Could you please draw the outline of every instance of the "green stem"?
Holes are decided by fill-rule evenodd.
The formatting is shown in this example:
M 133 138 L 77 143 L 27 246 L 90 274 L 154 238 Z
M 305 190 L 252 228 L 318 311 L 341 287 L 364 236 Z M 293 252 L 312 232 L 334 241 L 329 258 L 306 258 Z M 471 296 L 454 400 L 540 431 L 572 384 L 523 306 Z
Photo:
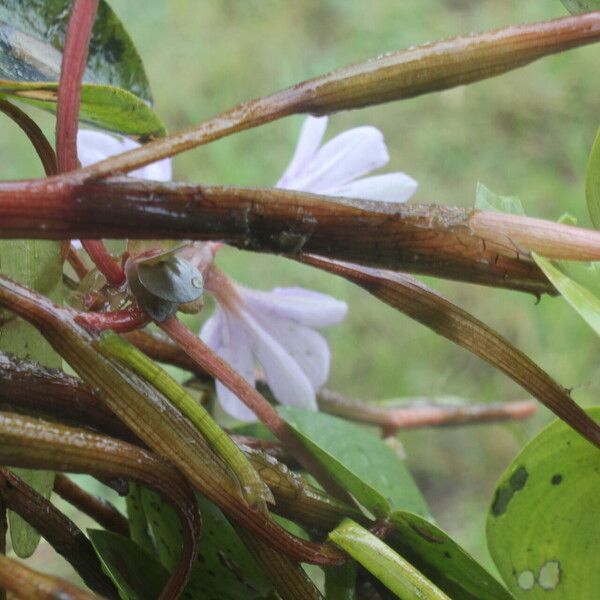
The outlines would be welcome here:
M 117 335 L 110 333 L 102 336 L 98 347 L 109 356 L 117 359 L 145 379 L 159 391 L 187 417 L 207 440 L 213 449 L 229 466 L 238 478 L 245 498 L 251 506 L 265 508 L 265 502 L 273 502 L 273 496 L 243 452 L 219 426 L 204 407 L 199 404 L 186 390 L 160 367 L 131 344 Z
M 329 535 L 329 539 L 343 550 L 349 554 L 395 594 L 404 600 L 450 600 L 450 598 L 406 560 L 373 534 L 350 519 L 346 519 L 333 531 Z

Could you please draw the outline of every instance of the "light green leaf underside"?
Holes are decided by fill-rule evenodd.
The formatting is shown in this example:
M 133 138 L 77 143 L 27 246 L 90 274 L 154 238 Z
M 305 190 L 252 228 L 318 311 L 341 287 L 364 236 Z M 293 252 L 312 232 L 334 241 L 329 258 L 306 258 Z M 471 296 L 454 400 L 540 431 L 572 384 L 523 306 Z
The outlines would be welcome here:
M 81 95 L 80 121 L 107 130 L 144 140 L 164 136 L 166 132 L 164 125 L 154 111 L 143 101 L 126 90 L 105 85 L 83 84 Z M 58 84 L 53 82 L 37 83 L 17 82 L 5 80 L 0 80 L 0 95 L 10 96 L 16 99 L 36 107 L 55 112 L 56 108 Z
M 551 261 L 533 253 L 534 260 L 552 283 L 565 299 L 594 330 L 600 336 L 600 299 L 595 295 L 591 291 L 568 276 Z M 599 278 L 596 272 L 590 271 L 590 279 L 595 279 L 597 286 Z
M 448 596 L 438 588 L 413 566 L 380 539 L 350 519 L 346 519 L 334 530 L 329 535 L 329 540 L 340 547 L 372 574 L 402 600 L 451 600 Z
M 571 14 L 576 14 L 596 10 L 600 10 L 600 0 L 562 0 L 563 4 Z
M 556 421 L 544 430 L 525 447 L 500 479 L 488 516 L 487 525 L 488 546 L 500 573 L 511 590 L 519 600 L 566 600 L 596 598 L 600 589 L 600 556 L 598 549 L 600 526 L 597 507 L 600 494 L 600 451 L 562 422 Z M 593 408 L 586 412 L 596 421 L 600 421 L 600 408 Z
M 315 457 L 341 485 L 347 489 L 363 506 L 375 514 L 386 515 L 395 509 L 405 509 L 430 518 L 427 505 L 404 463 L 385 442 L 360 426 L 327 414 L 309 411 L 289 406 L 279 408 L 280 413 Z
M 600 128 L 599 128 L 589 157 L 586 174 L 586 180 L 585 184 L 586 192 L 586 200 L 589 214 L 593 224 L 596 229 L 600 229 Z M 597 6 L 600 8 L 600 1 Z
M 519 215 L 525 215 L 521 200 L 516 196 L 507 196 L 499 195 L 493 192 L 483 184 L 478 181 L 476 189 L 476 193 L 475 208 L 479 210 L 484 210 L 500 212 Z

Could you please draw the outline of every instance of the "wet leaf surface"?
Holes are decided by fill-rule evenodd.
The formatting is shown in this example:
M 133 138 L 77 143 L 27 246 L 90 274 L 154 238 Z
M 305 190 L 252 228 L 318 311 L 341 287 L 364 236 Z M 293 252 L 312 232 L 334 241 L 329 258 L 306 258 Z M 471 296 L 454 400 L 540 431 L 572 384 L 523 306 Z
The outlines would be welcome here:
M 555 422 L 545 429 L 525 447 L 500 479 L 488 514 L 487 527 L 488 545 L 493 559 L 508 587 L 518 599 L 543 600 L 566 600 L 595 597 L 600 587 L 600 560 L 597 550 L 597 541 L 600 536 L 600 524 L 597 518 L 597 501 L 600 490 L 600 452 L 561 422 Z M 600 421 L 600 407 L 587 411 L 596 421 Z

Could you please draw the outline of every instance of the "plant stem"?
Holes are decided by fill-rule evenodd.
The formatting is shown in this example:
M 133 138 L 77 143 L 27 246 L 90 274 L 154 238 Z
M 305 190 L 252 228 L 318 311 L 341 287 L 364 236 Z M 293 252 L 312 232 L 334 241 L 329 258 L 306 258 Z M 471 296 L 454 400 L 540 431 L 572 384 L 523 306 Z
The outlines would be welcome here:
M 213 377 L 220 381 L 240 398 L 257 417 L 280 441 L 285 448 L 299 461 L 301 465 L 319 481 L 328 492 L 342 500 L 353 503 L 349 494 L 334 481 L 329 474 L 295 436 L 287 424 L 267 400 L 226 362 L 210 349 L 206 344 L 174 316 L 157 325 L 176 343 L 203 369 Z
M 46 175 L 51 176 L 58 173 L 56 156 L 52 146 L 36 122 L 31 119 L 27 114 L 13 104 L 0 97 L 0 111 L 4 113 L 12 119 L 21 129 L 27 136 L 31 142 L 41 161 Z
M 519 420 L 527 418 L 537 411 L 537 403 L 532 400 L 527 400 L 503 403 L 459 404 L 452 405 L 428 403 L 428 404 L 404 402 L 396 406 L 392 406 L 361 402 L 346 398 L 338 393 L 328 390 L 322 390 L 318 395 L 319 408 L 325 412 L 355 421 L 379 425 L 389 436 L 399 430 L 429 427 L 450 426 L 499 422 L 507 420 Z
M 92 518 L 105 529 L 112 531 L 126 537 L 129 537 L 129 524 L 127 519 L 111 504 L 103 499 L 90 494 L 79 486 L 63 473 L 57 473 L 54 482 L 54 491 L 67 502 Z
M 327 114 L 346 109 L 366 106 L 450 88 L 494 76 L 525 65 L 541 57 L 582 45 L 593 43 L 600 39 L 600 11 L 491 31 L 434 43 L 392 53 L 309 80 L 269 96 L 243 103 L 201 124 L 92 165 L 70 175 L 70 179 L 77 182 L 123 174 L 156 161 L 250 128 L 293 114 Z
M 130 332 L 145 326 L 150 322 L 150 318 L 136 302 L 120 310 L 105 312 L 80 312 L 75 317 L 75 321 L 89 330 L 97 332 L 107 330 L 111 330 L 120 333 Z
M 69 20 L 64 46 L 58 91 L 56 129 L 56 150 L 58 170 L 61 174 L 79 168 L 77 153 L 77 136 L 80 106 L 81 84 L 87 61 L 89 42 L 99 0 L 75 0 Z M 121 268 L 112 258 L 100 240 L 83 240 L 82 244 L 98 268 L 112 285 L 121 285 L 125 278 Z

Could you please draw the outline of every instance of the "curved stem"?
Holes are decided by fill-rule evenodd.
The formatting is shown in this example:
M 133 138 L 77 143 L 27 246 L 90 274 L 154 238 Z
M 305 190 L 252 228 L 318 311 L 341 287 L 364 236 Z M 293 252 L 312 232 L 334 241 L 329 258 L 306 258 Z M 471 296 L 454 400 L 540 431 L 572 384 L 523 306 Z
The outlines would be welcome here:
M 37 492 L 5 467 L 0 467 L 0 497 L 6 505 L 34 527 L 48 542 L 54 549 L 68 561 L 91 589 L 100 594 L 115 598 L 117 594 L 113 584 L 103 571 L 99 560 L 90 542 L 77 525 L 56 508 L 52 503 Z
M 56 156 L 52 146 L 36 122 L 32 119 L 23 111 L 5 99 L 0 98 L 0 111 L 10 117 L 22 130 L 27 136 L 31 142 L 41 161 L 46 175 L 51 176 L 57 174 L 58 170 Z
M 75 317 L 75 321 L 90 331 L 98 332 L 110 329 L 118 333 L 124 333 L 133 331 L 145 326 L 150 322 L 150 318 L 138 304 L 134 303 L 124 309 L 106 312 L 80 312 Z

